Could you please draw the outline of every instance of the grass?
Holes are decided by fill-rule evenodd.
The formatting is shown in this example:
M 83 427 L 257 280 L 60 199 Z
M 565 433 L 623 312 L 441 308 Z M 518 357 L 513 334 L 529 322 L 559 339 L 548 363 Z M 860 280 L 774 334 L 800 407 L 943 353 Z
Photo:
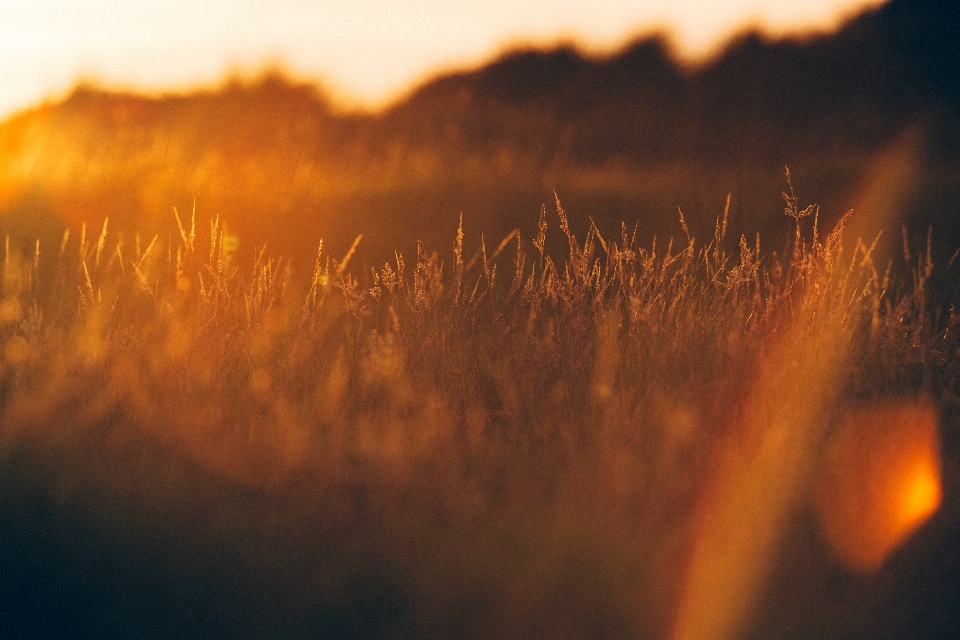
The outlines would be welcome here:
M 218 219 L 203 233 L 179 214 L 170 236 L 150 239 L 84 231 L 65 234 L 59 247 L 6 241 L 0 307 L 0 537 L 4 614 L 23 635 L 158 637 L 663 637 L 679 633 L 675 617 L 700 601 L 683 573 L 691 566 L 710 576 L 710 542 L 697 546 L 695 522 L 724 515 L 702 505 L 742 502 L 742 524 L 716 528 L 721 544 L 748 545 L 728 585 L 741 603 L 715 605 L 716 638 L 748 632 L 757 606 L 762 630 L 764 586 L 778 561 L 779 540 L 792 536 L 823 446 L 842 407 L 874 398 L 928 396 L 945 416 L 958 411 L 956 314 L 930 309 L 924 287 L 934 270 L 927 251 L 913 266 L 914 282 L 899 285 L 865 244 L 818 230 L 814 208 L 801 209 L 790 193 L 786 207 L 796 232 L 786 252 L 762 252 L 759 238 L 731 244 L 723 217 L 708 242 L 643 243 L 625 227 L 614 239 L 592 227 L 578 240 L 559 201 L 555 205 L 566 258 L 547 246 L 547 209 L 532 240 L 515 235 L 468 256 L 461 231 L 451 255 L 421 249 L 367 273 L 351 273 L 350 253 L 338 261 L 320 250 L 312 275 L 294 273 L 287 262 L 261 253 L 252 265 L 240 265 Z M 956 425 L 945 423 L 944 458 L 958 459 Z M 850 622 L 818 611 L 839 635 Z

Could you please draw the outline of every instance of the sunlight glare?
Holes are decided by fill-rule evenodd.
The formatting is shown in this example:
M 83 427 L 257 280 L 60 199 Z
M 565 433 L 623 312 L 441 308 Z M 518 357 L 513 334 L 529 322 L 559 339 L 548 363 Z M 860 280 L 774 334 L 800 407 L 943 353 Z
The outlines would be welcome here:
M 928 519 L 939 507 L 942 497 L 942 492 L 938 473 L 932 459 L 927 457 L 918 460 L 909 477 L 905 479 L 903 495 L 899 501 L 900 509 L 899 528 L 906 530 L 911 530 Z
M 942 498 L 937 413 L 929 404 L 920 402 L 880 405 L 849 412 L 844 418 L 829 447 L 821 480 L 816 497 L 816 508 L 824 537 L 837 556 L 851 569 L 862 572 L 873 572 L 938 510 Z

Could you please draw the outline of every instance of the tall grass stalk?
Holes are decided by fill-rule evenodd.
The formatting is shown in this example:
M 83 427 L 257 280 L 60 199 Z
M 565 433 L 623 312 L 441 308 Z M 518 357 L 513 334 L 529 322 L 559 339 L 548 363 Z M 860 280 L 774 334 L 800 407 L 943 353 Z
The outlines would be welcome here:
M 956 314 L 931 320 L 922 285 L 933 267 L 921 261 L 914 287 L 897 297 L 871 246 L 859 243 L 845 253 L 841 225 L 824 236 L 791 194 L 786 211 L 796 222 L 796 238 L 785 255 L 761 253 L 760 240 L 729 242 L 725 216 L 705 243 L 691 236 L 681 215 L 686 242 L 643 241 L 623 225 L 619 237 L 603 237 L 595 224 L 578 240 L 558 199 L 563 259 L 547 243 L 548 217 L 544 208 L 532 247 L 516 232 L 489 253 L 485 240 L 470 259 L 461 228 L 449 259 L 421 246 L 409 265 L 404 257 L 357 275 L 320 247 L 314 269 L 302 288 L 286 261 L 260 251 L 249 269 L 231 259 L 220 219 L 211 222 L 208 251 L 200 248 L 195 213 L 187 229 L 178 212 L 176 233 L 145 240 L 109 234 L 106 219 L 94 244 L 65 232 L 61 245 L 22 254 L 8 241 L 3 266 L 0 317 L 0 459 L 21 478 L 24 492 L 49 495 L 56 510 L 85 512 L 97 531 L 124 541 L 148 521 L 161 538 L 202 556 L 205 539 L 229 547 L 251 574 L 267 575 L 289 593 L 281 611 L 286 624 L 327 630 L 310 612 L 362 605 L 366 591 L 351 591 L 355 576 L 381 576 L 403 605 L 373 615 L 404 636 L 550 637 L 592 624 L 587 636 L 663 635 L 683 590 L 672 570 L 690 553 L 690 523 L 706 491 L 759 491 L 757 487 L 718 483 L 732 450 L 760 456 L 761 478 L 783 478 L 769 527 L 783 529 L 835 412 L 847 400 L 878 395 L 956 395 Z M 766 435 L 782 428 L 784 440 L 762 460 Z M 759 578 L 746 576 L 738 595 L 754 598 Z

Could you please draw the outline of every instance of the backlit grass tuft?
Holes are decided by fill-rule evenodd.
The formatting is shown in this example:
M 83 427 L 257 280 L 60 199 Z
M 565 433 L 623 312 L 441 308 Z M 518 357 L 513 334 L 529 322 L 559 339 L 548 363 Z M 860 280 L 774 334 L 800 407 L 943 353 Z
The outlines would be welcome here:
M 65 233 L 59 247 L 7 241 L 0 304 L 0 436 L 2 556 L 11 568 L 12 618 L 22 629 L 123 630 L 134 636 L 335 637 L 735 637 L 753 620 L 783 540 L 809 501 L 810 485 L 845 406 L 880 398 L 927 398 L 946 412 L 957 398 L 956 315 L 931 311 L 923 287 L 934 266 L 921 256 L 912 286 L 894 287 L 869 246 L 817 228 L 816 218 L 787 198 L 796 236 L 786 252 L 765 252 L 758 239 L 727 239 L 725 218 L 708 241 L 644 242 L 624 226 L 619 237 L 604 237 L 592 226 L 578 238 L 558 200 L 555 217 L 566 241 L 561 261 L 547 244 L 548 214 L 543 208 L 536 238 L 514 235 L 470 253 L 461 232 L 452 251 L 426 248 L 365 272 L 320 248 L 312 274 L 294 273 L 287 262 L 262 252 L 251 267 L 239 265 L 220 220 L 201 227 L 179 215 L 169 237 L 141 238 L 112 234 L 108 223 Z

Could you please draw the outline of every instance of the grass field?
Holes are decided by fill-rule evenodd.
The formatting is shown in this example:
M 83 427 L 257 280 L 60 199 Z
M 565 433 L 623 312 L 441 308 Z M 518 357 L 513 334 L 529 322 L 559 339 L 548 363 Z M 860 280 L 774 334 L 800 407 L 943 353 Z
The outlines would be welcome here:
M 791 193 L 785 209 L 796 232 L 786 251 L 770 251 L 756 238 L 726 238 L 726 217 L 719 218 L 714 237 L 672 245 L 623 230 L 617 238 L 571 228 L 561 205 L 541 211 L 537 237 L 512 235 L 467 254 L 461 232 L 454 247 L 426 247 L 365 273 L 351 271 L 351 254 L 330 256 L 320 248 L 313 273 L 295 273 L 284 260 L 263 253 L 252 267 L 235 262 L 222 222 L 179 214 L 169 236 L 137 237 L 112 233 L 108 222 L 67 232 L 58 246 L 6 240 L 0 312 L 0 616 L 17 637 L 512 638 L 946 637 L 960 629 L 958 598 L 948 586 L 957 576 L 960 379 L 956 337 L 960 316 L 927 300 L 925 283 L 937 273 L 921 237 L 906 243 L 908 281 L 896 281 L 869 245 L 818 227 L 815 208 L 801 208 Z M 935 463 L 942 466 L 943 505 L 918 535 L 901 539 L 866 573 L 844 564 L 817 529 L 816 486 L 847 411 L 880 403 L 932 407 L 940 427 Z M 565 261 L 546 242 L 548 225 L 563 231 Z

